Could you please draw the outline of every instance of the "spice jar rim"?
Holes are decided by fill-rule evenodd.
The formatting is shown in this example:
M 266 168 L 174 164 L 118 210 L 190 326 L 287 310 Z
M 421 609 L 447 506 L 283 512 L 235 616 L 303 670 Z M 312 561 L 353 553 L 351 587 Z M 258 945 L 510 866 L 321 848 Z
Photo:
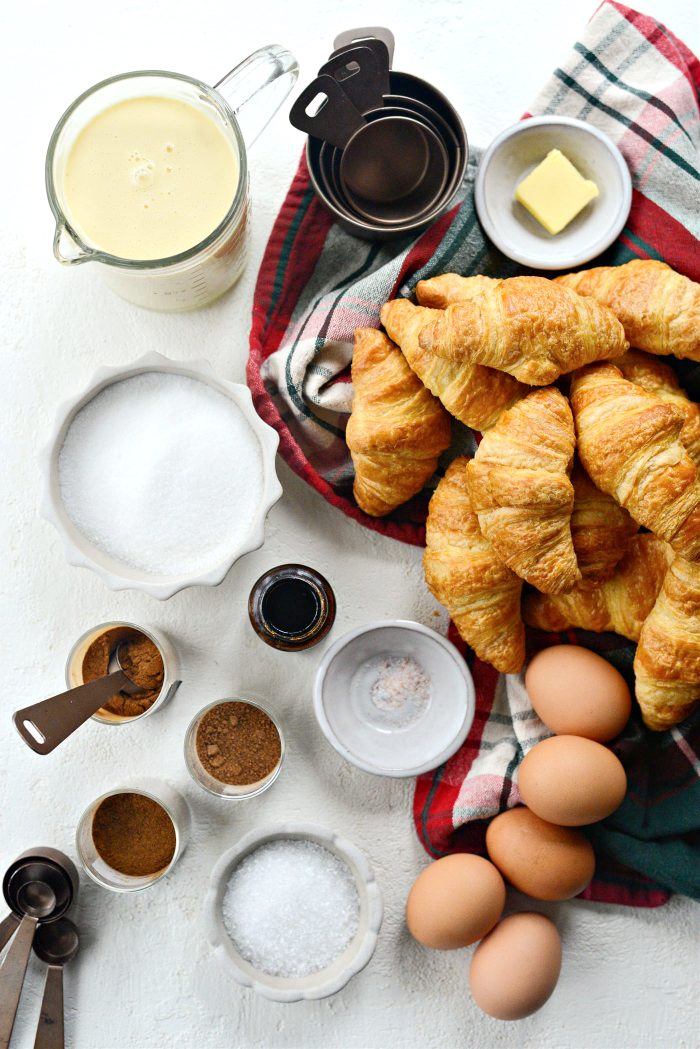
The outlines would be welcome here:
M 176 683 L 170 679 L 167 654 L 164 650 L 162 639 L 154 634 L 151 628 L 144 627 L 131 622 L 121 621 L 115 621 L 99 624 L 86 630 L 75 642 L 70 650 L 66 661 L 64 675 L 68 689 L 75 687 L 70 675 L 72 663 L 76 653 L 81 645 L 93 634 L 95 640 L 111 629 L 119 627 L 125 627 L 141 633 L 155 645 L 163 661 L 164 670 L 163 683 L 157 697 L 150 706 L 139 714 L 128 716 L 115 714 L 108 718 L 103 717 L 97 712 L 91 716 L 90 720 L 106 725 L 119 727 L 133 723 L 148 716 L 161 706 L 169 694 L 174 685 L 179 685 L 179 679 Z
M 183 846 L 183 838 L 178 824 L 178 820 L 170 805 L 161 797 L 143 787 L 136 785 L 125 785 L 125 786 L 111 789 L 105 792 L 89 804 L 81 815 L 76 832 L 76 851 L 83 869 L 90 879 L 100 886 L 114 892 L 125 893 L 140 891 L 150 887 L 168 874 L 181 854 Z M 150 799 L 162 808 L 168 815 L 173 825 L 175 836 L 175 850 L 168 865 L 140 885 L 119 885 L 105 879 L 96 871 L 85 857 L 81 843 L 81 832 L 87 819 L 91 820 L 99 807 L 106 799 L 121 794 L 137 794 Z M 89 837 L 92 841 L 91 829 Z M 116 872 L 121 877 L 125 876 Z M 97 853 L 97 848 L 93 845 Z
M 277 780 L 282 768 L 286 751 L 285 737 L 278 718 L 272 714 L 268 707 L 261 700 L 237 696 L 230 696 L 213 701 L 199 710 L 191 720 L 185 733 L 184 748 L 185 762 L 189 773 L 196 784 L 213 796 L 226 800 L 243 801 L 257 796 L 267 790 Z M 213 785 L 216 781 L 204 769 L 196 753 L 196 746 L 191 746 L 196 740 L 196 735 L 200 720 L 211 710 L 229 702 L 239 702 L 257 708 L 267 715 L 277 731 L 280 743 L 280 756 L 275 767 L 264 780 L 251 791 L 238 793 L 226 793 L 226 787 L 235 788 L 237 784 L 226 784 L 221 782 L 218 790 Z M 194 763 L 202 773 L 202 778 L 198 777 L 192 767 Z M 211 780 L 211 787 L 204 779 Z
M 256 580 L 250 591 L 248 605 L 249 618 L 254 630 L 265 643 L 280 650 L 292 651 L 309 647 L 321 641 L 330 631 L 335 621 L 336 609 L 335 593 L 329 581 L 316 569 L 300 563 L 286 563 L 271 567 Z M 320 610 L 318 616 L 305 631 L 297 633 L 286 633 L 281 630 L 276 630 L 266 617 L 263 610 L 265 596 L 282 580 L 295 577 L 313 587 L 320 599 Z
M 246 146 L 235 114 L 223 96 L 215 89 L 194 77 L 163 69 L 142 69 L 114 75 L 96 83 L 80 94 L 67 108 L 58 120 L 50 138 L 45 161 L 45 184 L 49 205 L 58 225 L 57 236 L 64 227 L 83 253 L 82 261 L 90 260 L 129 270 L 160 269 L 187 263 L 220 239 L 245 204 L 247 195 L 248 173 Z M 159 259 L 145 260 L 126 259 L 85 243 L 85 239 L 74 227 L 65 213 L 54 178 L 54 160 L 61 135 L 71 117 L 75 114 L 81 105 L 94 95 L 116 83 L 148 77 L 177 80 L 190 85 L 205 96 L 219 111 L 230 127 L 238 152 L 239 176 L 234 198 L 226 214 L 213 231 L 196 244 L 182 252 Z

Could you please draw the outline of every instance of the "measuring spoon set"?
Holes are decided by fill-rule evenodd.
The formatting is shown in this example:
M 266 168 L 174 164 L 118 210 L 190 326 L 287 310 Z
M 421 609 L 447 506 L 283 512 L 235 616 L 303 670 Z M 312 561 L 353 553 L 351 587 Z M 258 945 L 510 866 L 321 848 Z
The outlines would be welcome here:
M 448 100 L 427 81 L 392 70 L 394 36 L 384 27 L 366 27 L 341 33 L 334 41 L 335 50 L 314 79 L 300 94 L 289 113 L 292 125 L 308 134 L 307 160 L 311 181 L 319 197 L 348 232 L 366 239 L 386 239 L 418 232 L 436 220 L 453 202 L 462 184 L 468 159 L 467 136 L 460 118 Z
M 79 952 L 79 936 L 77 928 L 65 915 L 77 895 L 79 884 L 78 873 L 72 861 L 63 853 L 53 848 L 42 847 L 24 852 L 8 868 L 2 881 L 2 892 L 11 912 L 0 924 L 0 952 L 10 943 L 0 965 L 0 1049 L 8 1049 L 31 951 L 48 964 L 48 969 L 34 1049 L 64 1049 L 63 966 Z

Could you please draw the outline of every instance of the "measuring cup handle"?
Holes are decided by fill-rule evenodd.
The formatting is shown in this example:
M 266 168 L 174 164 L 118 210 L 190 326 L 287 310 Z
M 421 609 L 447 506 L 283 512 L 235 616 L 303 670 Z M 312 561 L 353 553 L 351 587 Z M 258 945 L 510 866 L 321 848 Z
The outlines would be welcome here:
M 0 1049 L 8 1049 L 24 980 L 26 970 L 38 919 L 24 914 L 17 931 L 0 968 Z
M 75 688 L 17 711 L 13 715 L 13 723 L 26 744 L 37 753 L 44 755 L 52 751 L 96 712 L 111 696 L 120 691 L 131 694 L 139 690 L 122 670 Z
M 216 84 L 215 88 L 225 99 L 235 114 L 246 146 L 250 147 L 267 125 L 272 117 L 289 94 L 297 80 L 299 69 L 297 60 L 289 51 L 277 45 L 269 45 L 255 52 L 238 65 Z
M 7 943 L 15 933 L 20 922 L 20 918 L 12 912 L 0 923 L 0 953 Z
M 64 1049 L 64 1009 L 63 986 L 63 966 L 49 965 L 47 972 L 41 1010 L 33 1049 Z

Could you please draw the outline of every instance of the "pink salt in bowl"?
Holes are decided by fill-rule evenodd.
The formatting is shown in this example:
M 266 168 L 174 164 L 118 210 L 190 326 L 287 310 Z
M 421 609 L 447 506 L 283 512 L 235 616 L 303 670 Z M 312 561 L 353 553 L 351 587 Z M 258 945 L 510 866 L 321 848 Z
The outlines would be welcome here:
M 366 772 L 388 777 L 412 777 L 438 767 L 461 747 L 473 722 L 475 707 L 474 684 L 463 657 L 449 641 L 425 625 L 410 621 L 391 620 L 367 624 L 346 634 L 328 649 L 317 671 L 314 686 L 314 711 L 325 738 L 343 758 Z

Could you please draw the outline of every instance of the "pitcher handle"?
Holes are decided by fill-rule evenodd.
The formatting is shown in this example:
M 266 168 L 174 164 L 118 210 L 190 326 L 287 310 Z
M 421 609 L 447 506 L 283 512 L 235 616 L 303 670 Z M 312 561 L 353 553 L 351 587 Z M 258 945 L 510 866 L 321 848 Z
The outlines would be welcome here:
M 268 45 L 253 53 L 213 86 L 225 99 L 235 115 L 247 148 L 253 144 L 292 89 L 297 79 L 299 70 L 296 58 L 287 50 L 277 45 Z

